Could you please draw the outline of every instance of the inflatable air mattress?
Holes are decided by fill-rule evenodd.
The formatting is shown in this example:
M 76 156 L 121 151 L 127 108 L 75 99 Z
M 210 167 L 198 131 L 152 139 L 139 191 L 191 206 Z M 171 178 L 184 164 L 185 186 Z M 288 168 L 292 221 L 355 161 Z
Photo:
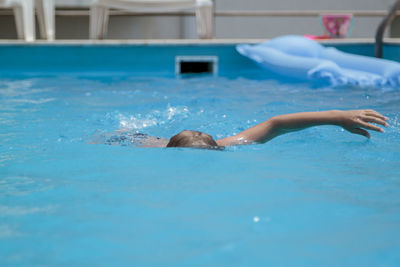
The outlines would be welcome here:
M 251 45 L 243 44 L 237 46 L 237 51 L 241 54 L 250 58 L 266 70 L 282 75 L 302 80 L 306 80 L 335 86 L 346 85 L 373 86 L 383 86 L 400 87 L 400 63 L 393 61 L 351 54 L 343 52 L 331 47 L 325 47 L 317 42 L 301 36 L 282 36 L 257 45 Z

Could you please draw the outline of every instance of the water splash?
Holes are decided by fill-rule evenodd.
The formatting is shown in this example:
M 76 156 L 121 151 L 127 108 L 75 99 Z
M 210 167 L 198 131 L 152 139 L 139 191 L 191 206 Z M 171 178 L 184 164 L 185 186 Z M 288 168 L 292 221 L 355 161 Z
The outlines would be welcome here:
M 140 113 L 132 115 L 127 115 L 120 113 L 115 114 L 115 118 L 119 123 L 119 127 L 123 129 L 130 130 L 139 130 L 155 126 L 163 125 L 173 121 L 179 121 L 188 118 L 190 113 L 189 109 L 185 106 L 171 106 L 169 103 L 165 110 L 154 110 L 147 114 L 142 114 Z

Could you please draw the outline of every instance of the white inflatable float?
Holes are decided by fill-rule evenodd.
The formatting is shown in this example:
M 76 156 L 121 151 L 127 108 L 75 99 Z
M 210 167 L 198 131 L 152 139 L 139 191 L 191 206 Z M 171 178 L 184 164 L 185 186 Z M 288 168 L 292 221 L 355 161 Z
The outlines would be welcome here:
M 282 36 L 258 45 L 251 45 L 243 44 L 237 46 L 237 51 L 241 54 L 250 58 L 267 70 L 285 76 L 310 81 L 323 84 L 327 83 L 334 86 L 343 85 L 376 86 L 381 86 L 400 87 L 400 63 L 393 61 L 358 55 L 343 52 L 331 47 L 325 47 L 317 42 L 302 36 Z

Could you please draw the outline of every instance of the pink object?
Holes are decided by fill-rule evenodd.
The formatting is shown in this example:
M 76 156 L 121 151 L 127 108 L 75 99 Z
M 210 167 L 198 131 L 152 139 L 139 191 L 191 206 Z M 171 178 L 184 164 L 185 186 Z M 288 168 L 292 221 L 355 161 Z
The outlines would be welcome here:
M 351 14 L 322 14 L 320 18 L 323 25 L 325 29 L 330 36 L 334 38 L 341 38 L 346 37 L 346 36 L 351 29 L 353 15 Z
M 310 35 L 307 34 L 303 36 L 305 37 L 312 40 L 318 40 L 327 39 L 331 39 L 331 37 L 327 35 L 318 36 L 314 35 Z

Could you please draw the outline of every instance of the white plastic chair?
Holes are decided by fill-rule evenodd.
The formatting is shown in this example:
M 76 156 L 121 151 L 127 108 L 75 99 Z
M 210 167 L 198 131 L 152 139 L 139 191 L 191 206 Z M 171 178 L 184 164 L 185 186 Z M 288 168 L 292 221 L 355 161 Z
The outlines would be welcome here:
M 160 12 L 180 10 L 191 8 L 195 8 L 196 15 L 197 31 L 199 38 L 213 38 L 213 5 L 212 0 L 94 0 L 91 6 L 90 15 L 90 39 L 103 39 L 107 31 L 107 28 L 109 16 L 109 8 L 123 9 L 140 12 Z
M 15 21 L 17 30 L 17 34 L 19 39 L 24 39 L 27 41 L 35 41 L 34 12 L 34 4 L 33 0 L 0 0 L 0 7 L 8 8 L 12 8 L 14 11 Z
M 19 39 L 24 39 L 29 42 L 34 41 L 35 39 L 35 2 L 37 8 L 40 34 L 42 38 L 50 40 L 54 40 L 54 0 L 0 0 L 0 7 L 7 8 L 12 8 L 14 11 L 15 21 L 17 30 L 17 34 Z

